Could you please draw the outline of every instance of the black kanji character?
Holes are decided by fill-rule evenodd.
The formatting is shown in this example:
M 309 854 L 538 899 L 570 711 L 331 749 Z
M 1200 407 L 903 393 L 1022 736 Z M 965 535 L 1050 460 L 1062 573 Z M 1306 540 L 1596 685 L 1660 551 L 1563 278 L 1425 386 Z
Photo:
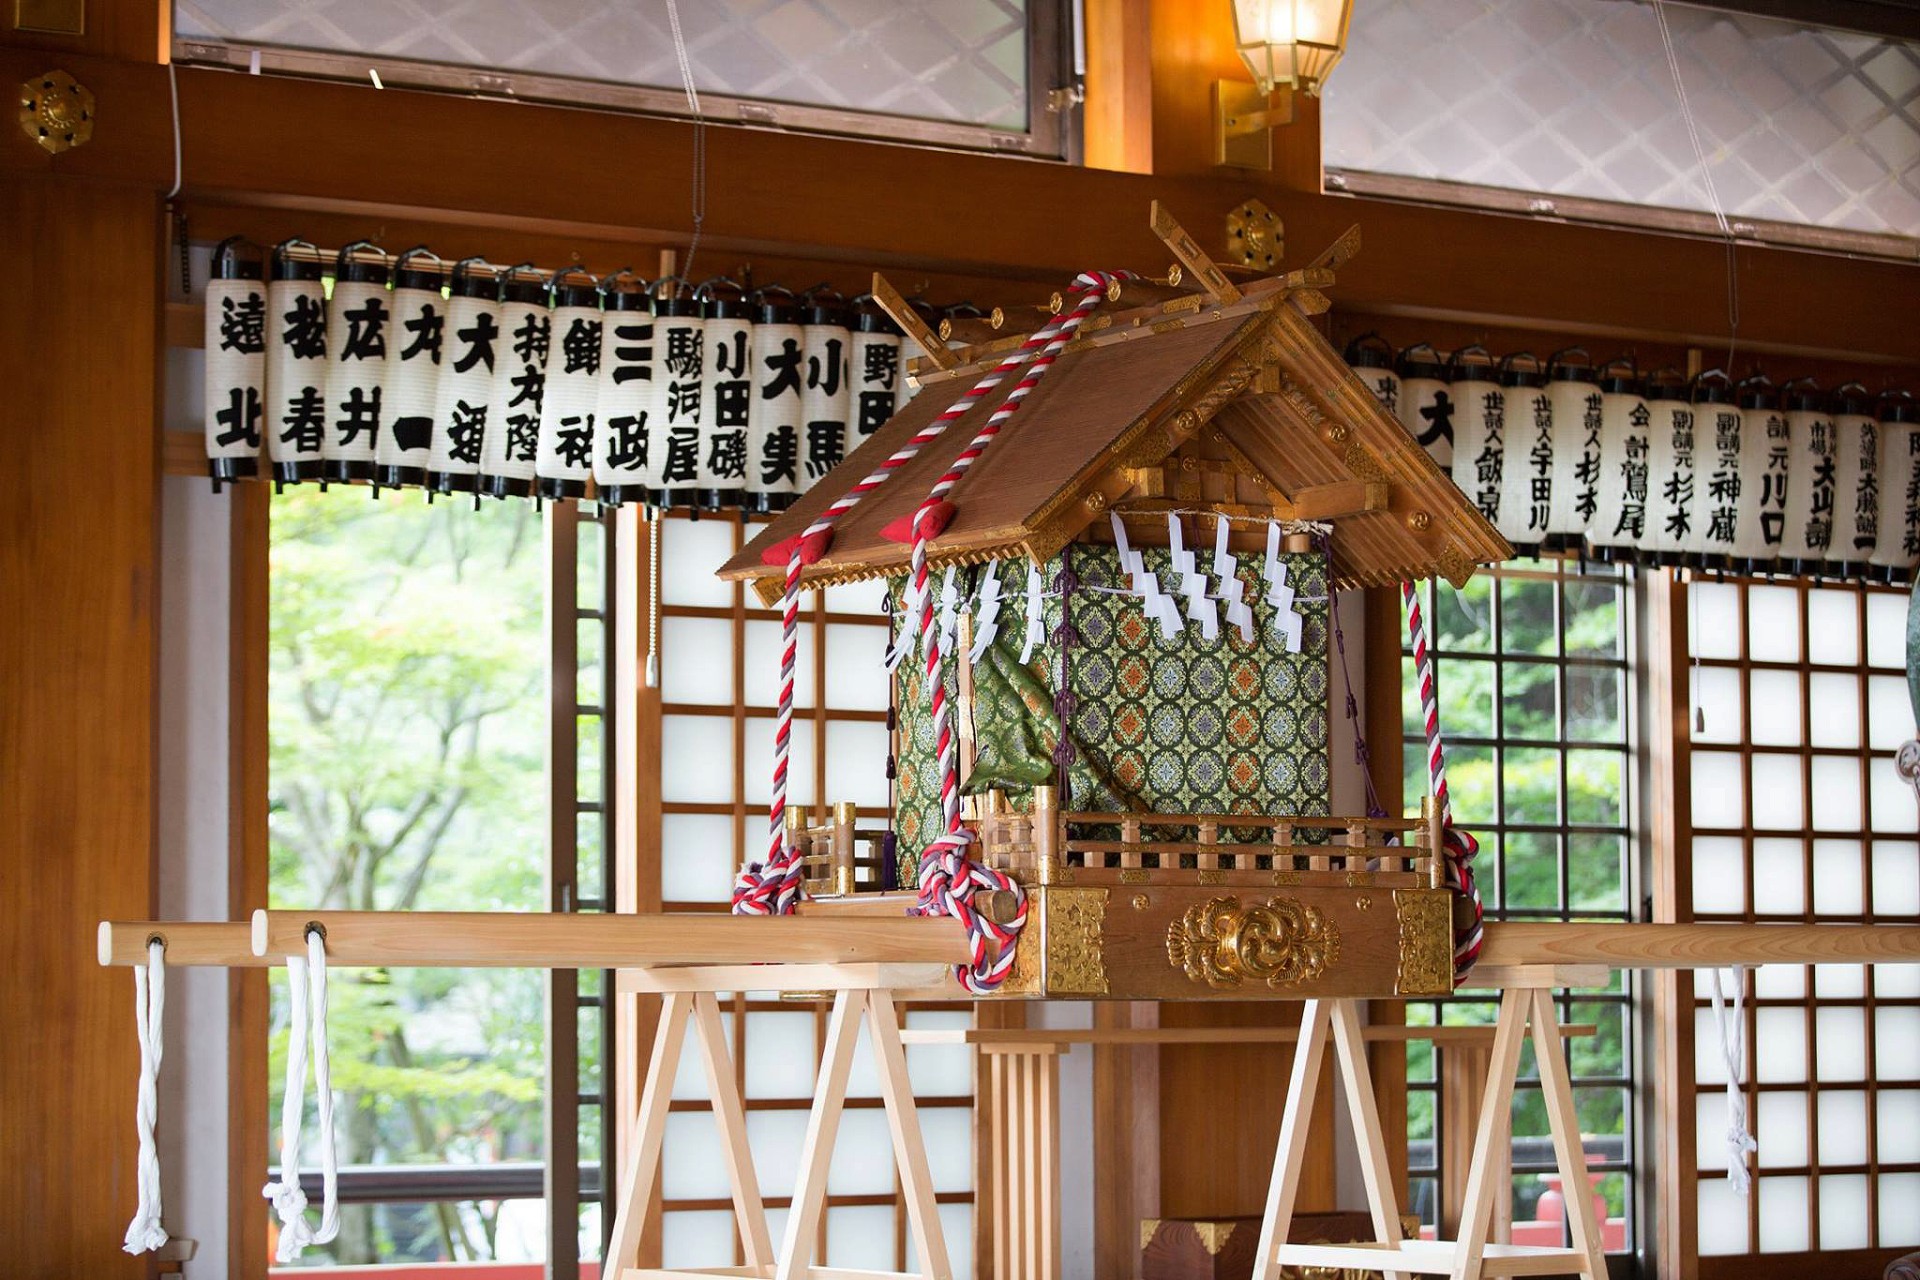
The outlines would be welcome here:
M 530 401 L 537 410 L 543 402 L 544 390 L 544 375 L 540 367 L 532 365 L 526 365 L 519 374 L 510 379 L 511 386 L 515 388 L 515 394 L 505 407 L 509 408 Z
M 818 420 L 807 423 L 807 467 L 810 478 L 817 479 L 838 464 L 844 455 L 845 423 L 833 420 Z
M 668 419 L 670 424 L 682 418 L 699 418 L 701 406 L 701 384 L 696 382 L 675 382 L 668 386 Z
M 260 424 L 263 412 L 258 391 L 251 386 L 230 388 L 228 406 L 217 411 L 214 416 L 215 422 L 226 429 L 215 437 L 215 443 L 223 447 L 244 441 L 249 448 L 256 449 L 260 446 Z
M 888 390 L 894 390 L 898 369 L 898 349 L 890 345 L 872 344 L 864 348 L 862 379 L 863 385 Z
M 513 352 L 525 364 L 543 368 L 548 354 L 550 337 L 550 319 L 546 316 L 531 312 L 524 315 L 520 324 L 513 333 Z
M 701 377 L 703 369 L 703 354 L 701 338 L 697 330 L 687 327 L 669 327 L 667 331 L 667 345 L 664 363 L 668 372 L 676 377 L 697 380 Z
M 841 385 L 842 363 L 842 339 L 827 339 L 824 355 L 809 355 L 807 387 L 829 397 L 837 395 Z
M 490 373 L 494 367 L 494 340 L 499 334 L 498 322 L 491 313 L 482 312 L 476 317 L 473 325 L 468 328 L 457 330 L 455 336 L 467 346 L 466 352 L 454 363 L 453 370 L 458 373 L 465 373 L 477 364 L 482 364 Z
M 349 389 L 348 397 L 338 405 L 339 415 L 334 422 L 339 433 L 337 443 L 341 447 L 352 445 L 363 432 L 368 435 L 370 447 L 376 444 L 383 389 L 377 386 L 370 389 L 356 386 Z
M 264 338 L 265 300 L 259 293 L 248 293 L 243 300 L 228 296 L 222 299 L 222 312 L 220 320 L 220 349 L 249 354 L 259 353 L 265 350 Z
M 863 437 L 870 435 L 888 420 L 894 412 L 894 392 L 884 391 L 861 391 L 857 397 L 856 427 L 859 435 Z
M 734 329 L 730 339 L 723 338 L 715 344 L 714 370 L 719 375 L 737 378 L 744 377 L 747 372 L 747 332 L 743 329 Z
M 591 445 L 594 414 L 563 417 L 556 433 L 554 446 L 556 457 L 566 466 L 578 468 L 589 464 L 591 457 Z
M 654 328 L 652 322 L 614 326 L 615 344 L 613 354 L 616 364 L 612 377 L 616 384 L 637 380 L 651 380 L 653 349 L 651 345 Z
M 400 352 L 400 359 L 404 361 L 411 360 L 424 353 L 431 362 L 437 365 L 440 361 L 444 318 L 432 304 L 422 304 L 418 316 L 405 322 L 402 327 L 414 335 L 413 341 Z
M 448 429 L 449 455 L 452 460 L 476 466 L 480 459 L 482 442 L 488 410 L 488 405 L 473 406 L 461 399 L 453 408 Z
M 517 414 L 506 417 L 507 432 L 504 455 L 506 461 L 534 462 L 536 457 L 538 416 L 530 414 Z
M 741 427 L 747 424 L 750 401 L 750 385 L 745 381 L 727 381 L 714 384 L 712 410 L 714 427 Z
M 611 467 L 624 470 L 645 468 L 647 461 L 648 444 L 647 415 L 644 411 L 636 415 L 626 415 L 610 418 L 606 422 L 608 444 L 606 461 Z
M 576 316 L 572 320 L 567 332 L 562 338 L 563 373 L 583 372 L 594 375 L 598 371 L 601 333 L 601 322 Z
M 286 429 L 279 438 L 284 442 L 292 444 L 297 453 L 317 453 L 321 451 L 324 429 L 325 406 L 319 388 L 311 386 L 303 388 L 298 395 L 287 402 L 288 413 L 282 418 Z
M 671 427 L 668 432 L 666 457 L 663 465 L 661 478 L 664 482 L 693 481 L 697 478 L 698 456 L 698 429 L 690 425 Z
M 801 387 L 800 365 L 802 354 L 799 344 L 792 338 L 783 339 L 781 350 L 767 355 L 763 362 L 773 377 L 761 387 L 761 396 L 763 400 L 773 399 L 789 391 L 799 391 Z
M 348 323 L 348 331 L 343 339 L 338 359 L 343 362 L 349 360 L 384 359 L 386 349 L 384 338 L 385 324 L 388 313 L 384 302 L 377 295 L 368 297 L 362 307 L 342 312 Z
M 793 425 L 782 424 L 773 428 L 763 440 L 760 464 L 762 485 L 771 485 L 780 480 L 797 482 L 797 436 Z
M 295 294 L 292 309 L 284 314 L 282 342 L 294 359 L 324 358 L 326 350 L 325 314 L 319 300 L 308 294 Z
M 1429 448 L 1443 438 L 1450 446 L 1454 440 L 1452 417 L 1455 407 L 1446 390 L 1436 391 L 1433 404 L 1420 408 L 1419 415 L 1430 424 L 1417 438 L 1417 443 Z
M 746 445 L 744 432 L 739 430 L 716 433 L 710 438 L 711 446 L 707 465 L 710 472 L 716 479 L 735 479 L 744 478 L 746 471 Z
M 428 416 L 409 416 L 395 419 L 391 425 L 392 437 L 395 447 L 402 452 L 410 452 L 427 448 L 431 441 L 433 419 Z

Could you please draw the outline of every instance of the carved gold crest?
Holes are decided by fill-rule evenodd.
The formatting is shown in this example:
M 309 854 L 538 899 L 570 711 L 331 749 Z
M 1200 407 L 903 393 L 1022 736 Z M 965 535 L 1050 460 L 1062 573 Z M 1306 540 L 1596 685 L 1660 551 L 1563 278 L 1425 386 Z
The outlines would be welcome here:
M 54 70 L 22 83 L 19 119 L 22 130 L 48 152 L 56 154 L 84 144 L 92 136 L 95 107 L 94 95 L 64 71 Z
M 1288 897 L 1276 897 L 1244 907 L 1236 897 L 1225 896 L 1192 907 L 1169 926 L 1166 945 L 1170 963 L 1193 980 L 1217 988 L 1237 987 L 1250 978 L 1274 988 L 1293 986 L 1319 978 L 1339 956 L 1339 931 L 1319 910 Z

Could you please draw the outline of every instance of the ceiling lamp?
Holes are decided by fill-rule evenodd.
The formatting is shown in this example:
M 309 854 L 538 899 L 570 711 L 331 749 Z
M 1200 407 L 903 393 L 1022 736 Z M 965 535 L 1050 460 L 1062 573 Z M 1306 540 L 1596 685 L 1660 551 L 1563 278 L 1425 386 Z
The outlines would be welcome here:
M 1317 97 L 1328 74 L 1344 54 L 1352 0 L 1232 0 L 1235 47 L 1253 76 L 1253 85 L 1224 80 L 1214 82 L 1215 164 L 1246 168 L 1271 168 L 1270 130 L 1293 121 L 1291 93 L 1296 89 Z M 1275 90 L 1285 91 L 1280 102 L 1268 101 Z

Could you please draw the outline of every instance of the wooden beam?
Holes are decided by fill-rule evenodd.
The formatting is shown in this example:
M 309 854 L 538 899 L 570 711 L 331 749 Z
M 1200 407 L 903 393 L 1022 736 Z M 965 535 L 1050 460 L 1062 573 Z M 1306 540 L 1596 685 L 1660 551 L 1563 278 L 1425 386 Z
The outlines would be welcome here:
M 1147 174 L 1153 171 L 1152 28 L 1150 0 L 1083 0 L 1087 68 L 1082 120 L 1084 163 L 1091 168 Z
M 1303 488 L 1291 496 L 1292 519 L 1330 521 L 1365 513 L 1388 510 L 1390 503 L 1390 485 L 1384 481 L 1350 480 Z
M 1599 965 L 1617 969 L 1689 969 L 1732 965 L 1854 963 L 1920 963 L 1920 926 L 1890 925 L 1539 923 L 1506 922 L 1486 925 L 1484 946 L 1475 972 L 1538 965 Z
M 305 934 L 311 924 L 325 929 L 329 962 L 340 965 L 456 967 L 611 968 L 652 965 L 827 963 L 959 964 L 971 959 L 963 927 L 951 917 L 901 918 L 891 920 L 782 917 L 756 918 L 715 914 L 592 915 L 492 912 L 378 912 L 269 910 L 253 914 L 252 947 L 260 955 L 306 954 Z
M 149 942 L 158 938 L 164 945 L 163 963 L 169 966 L 205 966 L 243 968 L 264 968 L 279 964 L 283 957 L 258 957 L 251 950 L 251 928 L 247 922 L 104 921 L 97 927 L 97 962 L 103 966 L 134 966 L 147 964 Z
M 1217 305 L 1228 306 L 1240 301 L 1241 293 L 1164 205 L 1157 199 L 1151 203 L 1149 222 L 1151 228 Z

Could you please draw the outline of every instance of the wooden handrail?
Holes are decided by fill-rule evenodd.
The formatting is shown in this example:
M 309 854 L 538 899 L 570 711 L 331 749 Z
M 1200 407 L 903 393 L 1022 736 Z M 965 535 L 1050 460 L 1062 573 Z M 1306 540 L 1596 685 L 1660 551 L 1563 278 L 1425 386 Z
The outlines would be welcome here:
M 183 965 L 265 968 L 281 963 L 280 957 L 256 957 L 251 947 L 251 929 L 247 922 L 102 921 L 97 930 L 97 959 L 102 966 L 146 965 L 149 941 L 157 937 L 165 944 L 164 964 Z
M 1677 924 L 1509 922 L 1486 925 L 1480 965 L 1498 969 L 1550 965 L 1602 965 L 1617 969 L 1682 969 L 1770 963 L 1920 963 L 1920 926 L 1900 925 L 1741 924 L 1729 923 Z

